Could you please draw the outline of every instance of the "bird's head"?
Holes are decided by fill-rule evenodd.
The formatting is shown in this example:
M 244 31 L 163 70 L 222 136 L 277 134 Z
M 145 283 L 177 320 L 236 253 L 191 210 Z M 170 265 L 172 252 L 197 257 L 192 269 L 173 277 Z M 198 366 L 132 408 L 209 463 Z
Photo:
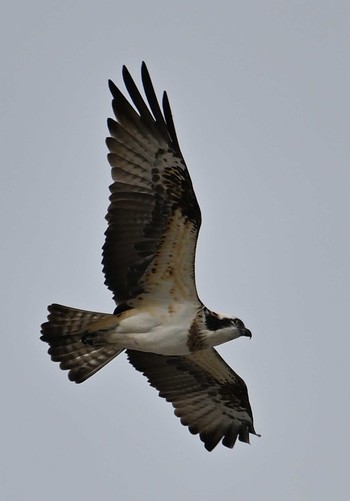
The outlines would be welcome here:
M 225 341 L 235 339 L 239 337 L 243 336 L 251 338 L 252 334 L 250 330 L 246 328 L 242 320 L 236 317 L 227 317 L 210 311 L 206 309 L 205 314 L 205 322 L 206 328 L 214 333 L 218 334 L 225 339 Z
M 230 319 L 233 325 L 237 330 L 239 332 L 239 336 L 243 336 L 251 338 L 253 336 L 252 335 L 251 331 L 247 328 L 245 326 L 242 320 L 236 317 L 235 317 L 231 319 Z

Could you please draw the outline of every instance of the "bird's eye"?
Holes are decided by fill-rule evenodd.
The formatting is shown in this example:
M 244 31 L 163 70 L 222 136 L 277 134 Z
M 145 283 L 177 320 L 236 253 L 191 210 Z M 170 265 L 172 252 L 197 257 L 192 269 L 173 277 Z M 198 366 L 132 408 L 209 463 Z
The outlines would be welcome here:
M 237 318 L 233 320 L 233 323 L 239 328 L 244 328 L 244 323 L 239 319 Z

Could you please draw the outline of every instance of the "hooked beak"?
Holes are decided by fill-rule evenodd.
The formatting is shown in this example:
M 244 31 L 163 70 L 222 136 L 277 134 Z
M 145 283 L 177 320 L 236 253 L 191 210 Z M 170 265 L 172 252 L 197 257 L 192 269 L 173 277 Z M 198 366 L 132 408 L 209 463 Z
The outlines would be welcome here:
M 244 329 L 240 329 L 241 336 L 243 336 L 251 338 L 252 336 L 252 334 L 250 330 L 246 328 L 242 328 Z

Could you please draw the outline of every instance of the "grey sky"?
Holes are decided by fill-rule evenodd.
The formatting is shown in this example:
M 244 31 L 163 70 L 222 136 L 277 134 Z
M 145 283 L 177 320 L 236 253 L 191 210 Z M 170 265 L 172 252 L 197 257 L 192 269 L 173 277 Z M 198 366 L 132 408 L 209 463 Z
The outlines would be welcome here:
M 0 199 L 1 242 L 2 374 L 0 498 L 6 500 L 193 500 L 345 500 L 349 491 L 349 309 L 350 303 L 349 174 L 350 2 L 341 1 L 197 1 L 32 1 L 6 2 L 0 22 L 1 84 L 2 193 Z M 240 316 L 253 333 L 253 340 L 239 339 L 220 348 L 221 355 L 247 381 L 259 439 L 253 436 L 251 446 L 239 443 L 233 451 L 220 447 L 208 454 L 199 440 L 182 427 L 167 404 L 121 356 L 83 385 L 73 385 L 46 354 L 47 347 L 39 341 L 39 327 L 46 317 L 46 305 L 52 302 L 108 312 L 114 310 L 110 292 L 105 289 L 100 265 L 110 174 L 106 158 L 106 118 L 111 115 L 107 78 L 121 84 L 121 65 L 126 64 L 138 83 L 141 61 L 146 60 L 159 96 L 165 88 L 169 94 L 180 143 L 204 214 L 197 259 L 197 280 L 200 297 L 212 309 Z

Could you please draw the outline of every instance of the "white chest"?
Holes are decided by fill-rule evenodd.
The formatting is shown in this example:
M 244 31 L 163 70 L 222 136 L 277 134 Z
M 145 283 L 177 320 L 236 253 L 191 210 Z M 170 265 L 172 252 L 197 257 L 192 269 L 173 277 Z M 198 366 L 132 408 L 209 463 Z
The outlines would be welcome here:
M 188 336 L 189 330 L 197 313 L 198 307 L 191 303 L 177 304 L 164 307 L 153 307 L 142 309 L 131 310 L 131 314 L 122 319 L 118 326 L 107 337 L 108 342 L 119 345 L 127 349 L 134 349 L 140 351 L 150 352 L 165 355 L 181 355 L 189 353 L 188 342 Z

